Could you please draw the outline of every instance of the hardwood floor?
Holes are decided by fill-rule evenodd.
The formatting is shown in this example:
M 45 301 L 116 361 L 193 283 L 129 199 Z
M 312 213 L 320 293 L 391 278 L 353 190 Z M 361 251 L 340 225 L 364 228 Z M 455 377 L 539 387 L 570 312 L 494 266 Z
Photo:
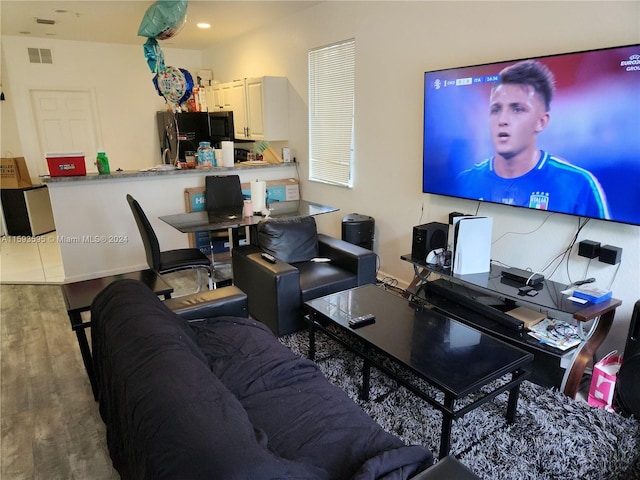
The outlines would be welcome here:
M 36 479 L 59 480 L 108 480 L 121 478 L 113 469 L 106 445 L 105 428 L 98 411 L 98 405 L 93 399 L 90 386 L 82 362 L 76 338 L 70 327 L 59 285 L 0 285 L 0 419 L 1 423 L 0 478 L 9 480 Z

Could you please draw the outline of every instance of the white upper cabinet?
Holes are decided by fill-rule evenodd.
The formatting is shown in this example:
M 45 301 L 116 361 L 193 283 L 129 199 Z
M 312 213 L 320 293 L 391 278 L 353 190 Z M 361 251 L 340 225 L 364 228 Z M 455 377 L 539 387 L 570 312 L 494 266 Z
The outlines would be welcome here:
M 288 108 L 288 79 L 284 77 L 266 77 L 248 78 L 211 86 L 211 93 L 207 92 L 207 100 L 210 111 L 221 110 L 231 110 L 234 114 L 234 127 L 236 139 L 278 141 L 288 140 L 289 129 Z

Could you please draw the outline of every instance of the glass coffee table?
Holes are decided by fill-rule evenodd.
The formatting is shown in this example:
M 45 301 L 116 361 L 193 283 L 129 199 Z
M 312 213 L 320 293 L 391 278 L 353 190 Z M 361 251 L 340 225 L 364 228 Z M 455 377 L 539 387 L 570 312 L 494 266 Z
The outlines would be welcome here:
M 530 373 L 523 368 L 533 360 L 533 355 L 432 310 L 412 307 L 407 300 L 374 285 L 367 285 L 304 302 L 309 314 L 309 359 L 315 358 L 315 333 L 319 330 L 364 359 L 361 398 L 368 399 L 371 366 L 375 367 L 443 413 L 439 459 L 449 454 L 452 422 L 504 392 L 509 391 L 506 418 L 510 424 L 514 421 L 520 384 Z M 354 329 L 349 327 L 349 319 L 372 313 L 375 317 L 375 323 Z M 434 395 L 434 389 L 444 395 Z M 464 399 L 475 393 L 473 398 Z M 492 383 L 505 377 L 501 382 Z

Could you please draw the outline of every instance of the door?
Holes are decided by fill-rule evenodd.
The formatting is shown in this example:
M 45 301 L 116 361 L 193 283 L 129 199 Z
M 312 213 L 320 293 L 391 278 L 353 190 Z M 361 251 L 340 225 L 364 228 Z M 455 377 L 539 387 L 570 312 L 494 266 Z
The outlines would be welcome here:
M 53 90 L 31 90 L 31 100 L 38 130 L 39 142 L 42 154 L 41 158 L 43 171 L 48 171 L 44 153 L 84 152 L 87 171 L 98 172 L 93 160 L 98 148 L 98 133 L 93 95 L 91 91 Z

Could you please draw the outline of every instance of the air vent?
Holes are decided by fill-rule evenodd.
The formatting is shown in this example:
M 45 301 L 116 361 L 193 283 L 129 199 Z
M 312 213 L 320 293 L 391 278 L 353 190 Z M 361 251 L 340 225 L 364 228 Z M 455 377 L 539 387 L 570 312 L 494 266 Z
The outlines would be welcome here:
M 33 63 L 52 64 L 52 54 L 51 49 L 28 48 L 29 62 Z
M 36 18 L 36 22 L 39 24 L 50 25 L 55 25 L 55 20 L 45 19 L 40 18 Z

